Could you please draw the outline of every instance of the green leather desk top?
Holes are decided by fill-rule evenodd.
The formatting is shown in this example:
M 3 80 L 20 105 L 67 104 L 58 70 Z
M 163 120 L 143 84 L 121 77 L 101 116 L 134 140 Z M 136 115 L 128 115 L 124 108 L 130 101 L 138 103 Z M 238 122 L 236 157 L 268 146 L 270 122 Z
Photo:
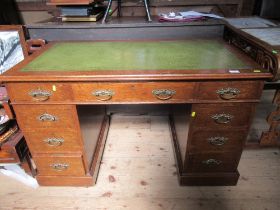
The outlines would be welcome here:
M 249 68 L 249 65 L 240 59 L 226 44 L 221 41 L 215 40 L 187 40 L 185 41 L 150 41 L 106 42 L 78 42 L 56 43 L 20 70 L 23 72 L 48 71 L 85 71 L 108 70 L 172 70 L 221 69 L 240 69 Z

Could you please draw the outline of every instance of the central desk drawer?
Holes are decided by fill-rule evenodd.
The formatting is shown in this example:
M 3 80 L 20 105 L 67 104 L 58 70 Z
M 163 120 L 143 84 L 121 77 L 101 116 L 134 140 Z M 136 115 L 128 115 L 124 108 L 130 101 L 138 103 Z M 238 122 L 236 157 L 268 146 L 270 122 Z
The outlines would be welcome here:
M 53 176 L 51 175 L 57 176 L 61 175 L 66 176 L 84 176 L 85 174 L 85 170 L 82 158 L 81 156 L 33 156 L 34 160 L 38 170 L 38 174 L 41 175 L 46 175 Z
M 177 103 L 190 101 L 193 99 L 194 87 L 194 83 L 190 82 L 141 82 L 125 83 L 77 83 L 72 85 L 73 95 L 75 101 L 87 102 L 106 103 L 159 103 Z
M 28 145 L 32 154 L 39 153 L 57 153 L 82 152 L 82 143 L 81 138 L 76 131 L 67 131 L 66 133 L 64 129 L 55 129 L 51 128 L 46 131 L 45 129 L 34 129 L 34 131 L 25 132 L 24 134 L 25 138 L 28 142 Z
M 30 130 L 32 131 L 37 128 L 45 129 L 54 128 L 58 128 L 66 130 L 76 130 L 78 126 L 78 120 L 76 114 L 76 110 L 75 106 L 69 105 L 13 105 L 20 128 L 24 130 L 24 132 Z

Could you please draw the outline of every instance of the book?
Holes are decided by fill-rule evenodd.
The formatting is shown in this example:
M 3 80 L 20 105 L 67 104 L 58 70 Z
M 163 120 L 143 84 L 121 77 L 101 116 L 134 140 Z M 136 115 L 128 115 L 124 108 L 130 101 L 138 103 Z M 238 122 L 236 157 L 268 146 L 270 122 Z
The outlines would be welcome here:
M 74 7 L 61 7 L 61 16 L 86 16 L 90 15 L 92 10 L 92 6 L 76 6 Z
M 95 22 L 99 20 L 99 19 L 103 17 L 104 13 L 105 12 L 100 12 L 94 15 L 84 16 L 66 16 L 62 17 L 62 21 L 65 22 Z

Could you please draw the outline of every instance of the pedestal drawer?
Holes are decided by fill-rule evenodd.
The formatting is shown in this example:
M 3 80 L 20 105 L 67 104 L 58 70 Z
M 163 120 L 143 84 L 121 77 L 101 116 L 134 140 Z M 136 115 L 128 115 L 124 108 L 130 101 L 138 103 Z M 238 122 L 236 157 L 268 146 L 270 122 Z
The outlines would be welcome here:
M 22 103 L 20 102 L 29 103 L 43 103 L 60 102 L 64 102 L 64 103 L 72 100 L 72 96 L 71 85 L 67 83 L 13 83 L 9 84 L 8 82 L 7 87 L 9 94 L 10 100 L 14 103 Z
M 32 131 L 37 128 L 44 129 L 55 128 L 59 128 L 65 130 L 71 130 L 75 131 L 79 127 L 77 118 L 75 105 L 13 105 L 20 128 L 24 130 L 24 132 L 30 130 Z
M 25 132 L 24 135 L 25 137 L 28 142 L 29 147 L 32 154 L 39 153 L 61 153 L 82 152 L 82 141 L 80 136 L 78 132 L 72 131 L 65 132 L 65 130 L 63 129 L 55 129 L 51 128 L 47 130 L 47 131 L 43 129 L 34 129 L 34 131 Z
M 204 153 L 189 155 L 188 156 L 186 164 L 186 172 L 235 172 L 237 168 L 239 160 L 241 155 L 241 151 L 238 153 Z
M 75 101 L 103 103 L 129 102 L 132 103 L 180 103 L 193 100 L 194 82 L 131 82 L 129 83 L 76 83 L 72 85 L 73 94 Z
M 247 130 L 211 130 L 207 131 L 195 130 L 189 136 L 188 145 L 188 149 L 189 153 L 213 152 L 227 152 L 242 151 L 243 145 L 246 139 L 247 134 Z
M 39 175 L 60 176 L 84 176 L 85 174 L 85 170 L 82 158 L 81 156 L 33 156 L 34 160 L 37 167 L 38 173 Z
M 194 116 L 193 117 L 192 126 L 202 127 L 220 129 L 229 128 L 233 126 L 238 127 L 242 127 L 250 125 L 253 115 L 255 108 L 255 103 L 224 103 L 222 104 L 199 104 L 193 105 L 192 111 Z
M 218 81 L 214 82 L 202 82 L 199 84 L 198 95 L 197 93 L 197 98 L 201 100 L 217 100 L 224 101 L 245 100 L 259 100 L 260 97 L 262 92 L 263 86 L 263 81 L 226 81 L 228 82 L 221 81 Z

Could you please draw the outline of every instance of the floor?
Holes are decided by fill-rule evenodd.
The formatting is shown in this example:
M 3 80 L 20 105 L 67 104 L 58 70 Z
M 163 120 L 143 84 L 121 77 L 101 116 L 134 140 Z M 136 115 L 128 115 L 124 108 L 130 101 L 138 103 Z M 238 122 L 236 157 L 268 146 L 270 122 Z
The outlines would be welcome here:
M 145 115 L 135 116 L 116 114 L 112 116 L 112 121 L 97 183 L 95 187 L 41 187 L 33 189 L 0 174 L 0 210 L 7 210 L 13 209 L 20 210 L 54 210 L 125 210 L 224 210 L 280 210 L 280 181 L 279 177 L 280 171 L 280 149 L 247 150 L 243 153 L 239 169 L 241 175 L 237 186 L 229 187 L 182 187 L 178 185 L 167 117 Z

